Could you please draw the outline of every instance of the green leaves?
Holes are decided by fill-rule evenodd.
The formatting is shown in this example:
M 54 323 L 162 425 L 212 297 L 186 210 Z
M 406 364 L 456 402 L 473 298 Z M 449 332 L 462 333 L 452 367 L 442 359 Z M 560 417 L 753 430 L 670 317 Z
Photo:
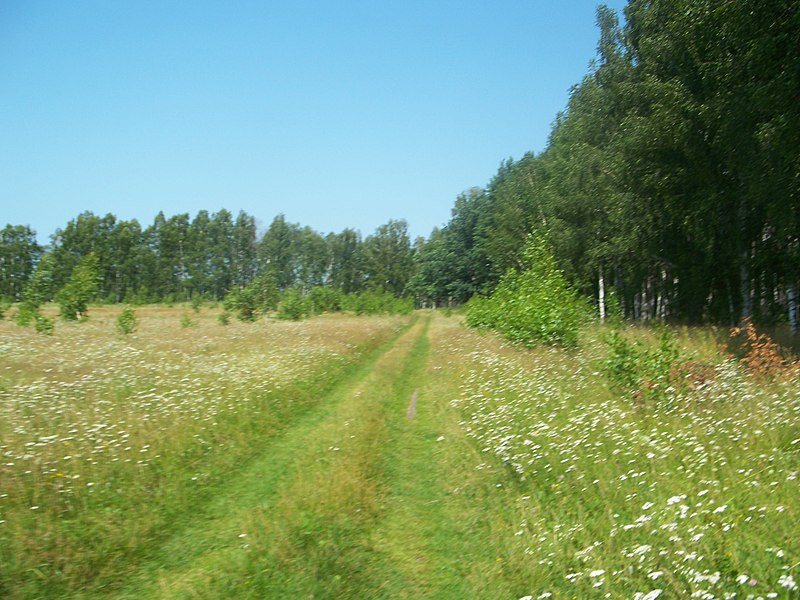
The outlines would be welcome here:
M 60 307 L 62 318 L 66 320 L 77 320 L 87 316 L 89 301 L 95 298 L 100 288 L 101 278 L 99 260 L 96 254 L 92 253 L 83 257 L 72 273 L 68 281 L 56 295 L 56 300 Z
M 125 307 L 119 315 L 117 319 L 117 330 L 123 335 L 129 335 L 135 332 L 138 327 L 139 321 L 131 307 Z
M 588 318 L 588 308 L 567 282 L 542 238 L 537 236 L 530 236 L 523 252 L 525 268 L 521 273 L 510 269 L 502 278 L 493 295 L 488 298 L 475 298 L 468 304 L 467 321 L 469 326 L 493 328 L 513 342 L 528 346 L 544 343 L 572 347 L 577 345 L 580 327 Z

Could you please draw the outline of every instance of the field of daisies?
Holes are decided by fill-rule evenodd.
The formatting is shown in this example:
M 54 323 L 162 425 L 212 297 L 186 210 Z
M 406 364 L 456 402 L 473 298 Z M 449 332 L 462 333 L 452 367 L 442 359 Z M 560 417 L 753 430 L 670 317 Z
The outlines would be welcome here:
M 214 312 L 153 307 L 137 309 L 138 331 L 123 336 L 115 326 L 118 309 L 94 309 L 88 322 L 59 323 L 53 335 L 42 335 L 8 321 L 0 321 L 0 589 L 0 597 L 56 597 L 67 590 L 88 589 L 122 579 L 156 540 L 169 534 L 183 515 L 203 502 L 204 494 L 269 440 L 287 428 L 350 366 L 359 363 L 365 354 L 394 336 L 407 319 L 396 317 L 359 318 L 344 316 L 321 317 L 301 323 L 266 319 L 252 325 L 235 321 L 223 326 Z
M 728 598 L 755 599 L 797 597 L 800 581 L 800 386 L 796 366 L 778 358 L 768 340 L 753 338 L 748 355 L 733 356 L 719 342 L 719 332 L 686 329 L 661 334 L 647 329 L 623 328 L 621 332 L 596 331 L 586 335 L 578 351 L 545 348 L 523 351 L 502 344 L 492 335 L 463 334 L 459 343 L 467 353 L 461 392 L 450 404 L 460 413 L 461 425 L 485 459 L 475 469 L 502 469 L 507 477 L 496 485 L 508 487 L 507 526 L 497 530 L 506 537 L 504 556 L 508 570 L 529 593 L 520 598 Z M 656 373 L 660 363 L 662 376 L 647 378 L 648 368 Z
M 736 338 L 708 328 L 589 327 L 574 348 L 514 346 L 492 333 L 467 329 L 461 317 L 427 312 L 431 324 L 412 387 L 416 417 L 403 405 L 382 444 L 371 446 L 376 467 L 366 482 L 378 491 L 370 520 L 347 506 L 331 518 L 357 532 L 346 541 L 374 582 L 372 598 L 388 597 L 386 583 L 393 576 L 398 589 L 436 590 L 434 579 L 450 572 L 463 587 L 457 597 L 529 599 L 555 598 L 663 598 L 740 599 L 794 598 L 800 594 L 800 382 L 797 365 L 751 328 L 738 331 Z M 170 536 L 193 519 L 255 455 L 269 456 L 269 444 L 289 432 L 356 368 L 377 369 L 388 390 L 389 370 L 371 361 L 418 317 L 326 315 L 300 322 L 263 318 L 254 323 L 220 322 L 217 309 L 142 307 L 135 333 L 122 334 L 115 325 L 120 309 L 96 308 L 86 323 L 59 323 L 50 336 L 0 320 L 0 598 L 111 597 Z M 290 567 L 311 581 L 328 575 L 309 567 L 321 548 L 302 542 Z M 337 572 L 331 558 L 329 590 L 359 573 Z M 458 549 L 461 562 L 437 555 L 436 540 Z M 403 558 L 413 589 L 397 578 L 396 556 Z M 322 477 L 331 460 L 321 461 L 306 457 Z M 389 544 L 379 531 L 403 531 Z M 305 513 L 292 516 L 306 527 L 313 525 Z M 412 505 L 412 489 L 424 490 L 425 496 Z M 375 412 L 347 418 L 377 419 Z M 416 565 L 425 547 L 428 564 Z M 438 472 L 436 485 L 423 477 Z M 442 536 L 418 539 L 426 531 Z

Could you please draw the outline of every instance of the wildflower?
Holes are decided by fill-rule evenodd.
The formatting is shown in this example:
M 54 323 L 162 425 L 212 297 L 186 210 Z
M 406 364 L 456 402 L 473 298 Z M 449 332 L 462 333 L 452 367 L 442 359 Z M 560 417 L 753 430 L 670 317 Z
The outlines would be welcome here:
M 797 585 L 793 579 L 792 575 L 782 575 L 779 579 L 778 584 L 783 587 L 789 590 L 797 590 Z
M 662 592 L 662 589 L 655 589 L 645 594 L 641 592 L 636 592 L 634 595 L 634 600 L 654 600 L 660 596 Z

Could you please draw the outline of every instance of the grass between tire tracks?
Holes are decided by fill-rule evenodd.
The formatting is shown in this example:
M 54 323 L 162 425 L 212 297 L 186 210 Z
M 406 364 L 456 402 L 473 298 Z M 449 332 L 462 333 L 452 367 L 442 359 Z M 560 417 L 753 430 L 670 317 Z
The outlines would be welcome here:
M 386 390 L 392 390 L 423 326 L 420 322 L 327 393 L 320 406 L 296 424 L 235 477 L 185 531 L 171 539 L 119 596 L 125 598 L 302 597 L 311 593 L 316 596 L 370 589 L 371 583 L 360 579 L 368 570 L 370 550 L 364 528 L 377 511 L 381 475 L 375 471 L 385 429 Z

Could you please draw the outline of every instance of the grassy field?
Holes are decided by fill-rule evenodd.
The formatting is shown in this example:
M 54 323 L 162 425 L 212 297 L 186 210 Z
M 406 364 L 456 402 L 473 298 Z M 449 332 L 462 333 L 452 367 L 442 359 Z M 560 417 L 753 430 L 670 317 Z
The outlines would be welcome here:
M 609 352 L 601 331 L 588 331 L 576 352 L 545 348 L 522 350 L 465 328 L 460 318 L 422 312 L 409 317 L 322 316 L 300 323 L 267 320 L 221 326 L 213 309 L 140 308 L 138 332 L 124 337 L 114 330 L 118 309 L 94 309 L 88 323 L 58 324 L 52 338 L 0 321 L 0 597 L 20 598 L 796 598 L 800 563 L 799 465 L 800 453 L 800 385 L 790 374 L 758 378 L 718 350 L 719 334 L 706 329 L 675 331 L 681 354 L 704 366 L 704 381 L 691 389 L 666 390 L 657 401 L 638 398 L 605 378 L 602 365 Z M 651 330 L 627 330 L 624 335 L 657 347 L 659 337 Z

